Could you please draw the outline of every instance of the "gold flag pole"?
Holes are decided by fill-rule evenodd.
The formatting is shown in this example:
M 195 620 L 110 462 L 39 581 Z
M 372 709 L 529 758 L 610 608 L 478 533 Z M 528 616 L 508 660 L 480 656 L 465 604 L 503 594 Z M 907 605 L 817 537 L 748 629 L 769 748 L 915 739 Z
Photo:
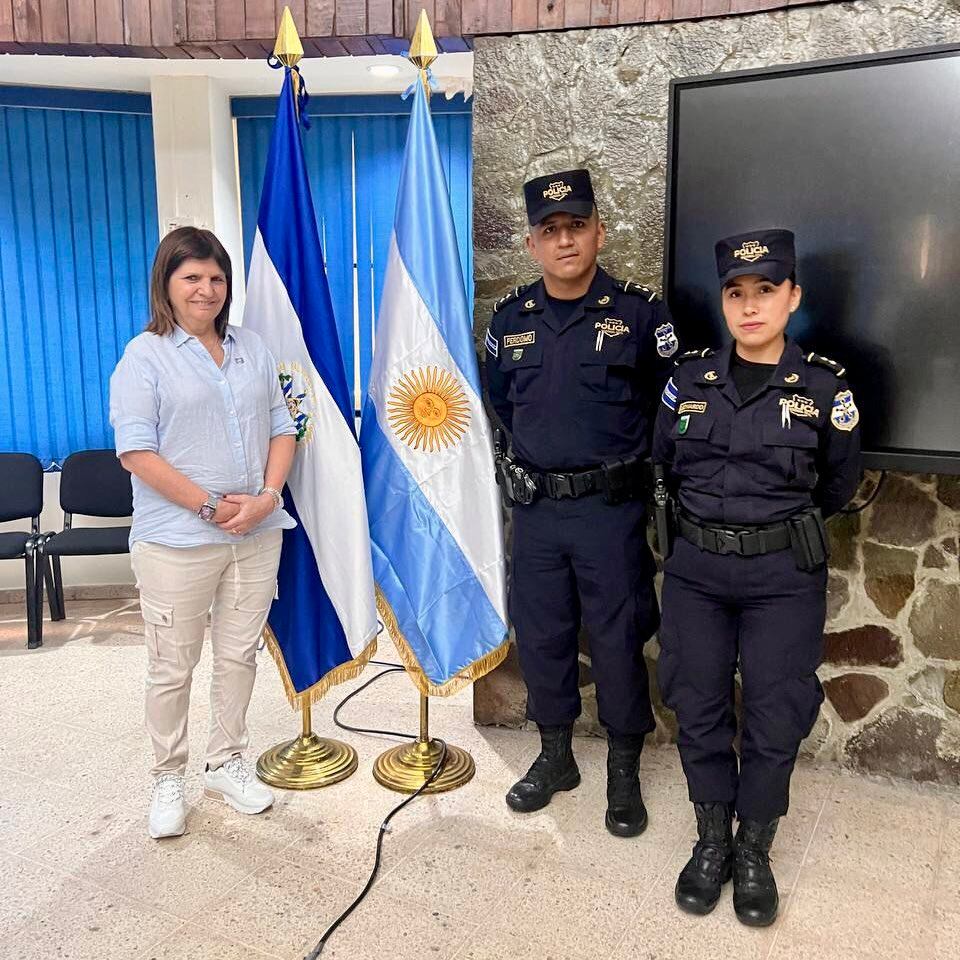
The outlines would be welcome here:
M 262 754 L 257 763 L 257 775 L 264 782 L 280 788 L 305 790 L 328 786 L 345 779 L 356 771 L 358 764 L 357 752 L 350 746 L 340 741 L 317 736 L 312 730 L 312 712 L 309 696 L 301 697 L 302 728 L 300 736 L 272 747 Z M 289 8 L 284 7 L 273 55 L 288 68 L 295 67 L 305 53 Z M 299 110 L 298 101 L 300 81 L 297 72 L 293 70 L 292 77 L 295 109 Z
M 416 741 L 393 748 L 380 755 L 375 762 L 373 772 L 378 783 L 397 792 L 412 793 L 421 788 L 436 768 L 443 756 L 443 769 L 423 792 L 428 793 L 444 792 L 462 786 L 471 780 L 475 772 L 475 764 L 470 754 L 461 748 L 446 744 L 444 758 L 444 745 L 440 740 L 431 739 L 429 732 L 429 700 L 427 695 L 420 691 L 420 734 Z M 438 51 L 425 9 L 421 11 L 407 58 L 417 67 L 428 101 L 431 94 L 427 69 L 437 59 Z M 399 632 L 399 627 L 384 597 L 378 592 L 378 606 L 385 624 L 393 632 Z M 402 638 L 395 638 L 400 645 L 404 642 Z

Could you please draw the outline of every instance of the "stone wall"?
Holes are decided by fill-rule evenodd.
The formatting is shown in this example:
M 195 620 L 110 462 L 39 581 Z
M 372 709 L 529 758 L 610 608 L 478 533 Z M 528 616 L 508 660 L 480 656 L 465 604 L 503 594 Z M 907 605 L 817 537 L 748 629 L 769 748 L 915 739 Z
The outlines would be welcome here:
M 477 40 L 475 54 L 474 150 L 475 168 L 476 333 L 481 340 L 494 298 L 535 276 L 534 264 L 521 251 L 525 227 L 520 190 L 524 179 L 558 169 L 589 165 L 609 227 L 604 263 L 613 273 L 659 287 L 661 273 L 669 80 L 679 77 L 960 41 L 960 0 L 867 0 L 718 20 Z M 960 574 L 957 533 L 960 522 L 960 478 L 889 473 L 875 501 L 862 513 L 830 521 L 834 546 L 829 585 L 829 612 L 822 679 L 828 697 L 804 753 L 866 771 L 960 785 Z M 523 724 L 525 692 L 514 656 L 503 667 L 476 685 L 475 712 L 479 723 Z M 581 679 L 585 708 L 580 732 L 598 733 L 587 638 L 583 637 Z M 652 679 L 660 740 L 670 740 L 676 730 L 672 714 L 660 705 Z M 654 641 L 647 647 L 653 679 L 657 649 Z M 864 496 L 878 480 L 874 473 L 865 480 Z

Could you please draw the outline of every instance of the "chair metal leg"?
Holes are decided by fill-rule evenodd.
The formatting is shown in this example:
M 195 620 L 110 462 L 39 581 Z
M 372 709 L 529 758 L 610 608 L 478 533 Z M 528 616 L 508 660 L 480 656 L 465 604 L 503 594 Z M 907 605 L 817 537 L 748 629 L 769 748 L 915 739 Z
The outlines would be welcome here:
M 27 649 L 35 649 L 42 645 L 42 640 L 37 620 L 36 589 L 36 559 L 33 547 L 29 544 L 25 554 L 25 601 L 27 616 Z
M 52 611 L 51 618 L 55 620 L 61 620 L 65 619 L 65 607 L 61 567 L 61 561 L 59 556 L 54 556 L 52 559 L 55 596 L 56 616 Z

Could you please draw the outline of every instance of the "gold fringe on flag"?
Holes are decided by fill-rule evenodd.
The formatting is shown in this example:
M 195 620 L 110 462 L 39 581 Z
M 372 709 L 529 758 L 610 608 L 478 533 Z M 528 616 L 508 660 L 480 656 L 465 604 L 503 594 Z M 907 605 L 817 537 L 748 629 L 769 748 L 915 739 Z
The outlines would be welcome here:
M 394 641 L 396 648 L 406 670 L 421 694 L 425 696 L 446 697 L 454 694 L 499 666 L 508 655 L 510 643 L 509 637 L 500 645 L 442 684 L 434 684 L 425 675 L 400 628 L 394 612 L 379 586 L 376 587 L 376 604 L 379 615 Z
M 310 687 L 303 691 L 296 691 L 288 670 L 278 641 L 271 628 L 266 626 L 263 634 L 268 649 L 276 664 L 282 680 L 285 693 L 293 710 L 301 710 L 306 705 L 311 705 L 323 698 L 330 688 L 359 676 L 377 650 L 377 637 L 372 639 L 356 658 L 339 665 Z

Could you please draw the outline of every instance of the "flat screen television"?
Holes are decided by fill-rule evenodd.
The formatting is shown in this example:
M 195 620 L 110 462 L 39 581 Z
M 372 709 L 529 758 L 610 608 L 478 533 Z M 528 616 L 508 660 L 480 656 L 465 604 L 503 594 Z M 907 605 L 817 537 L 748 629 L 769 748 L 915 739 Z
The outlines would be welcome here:
M 801 345 L 844 363 L 860 411 L 865 466 L 924 472 L 960 473 L 960 45 L 677 80 L 671 83 L 664 286 L 685 346 L 720 346 L 728 337 L 721 313 L 713 250 L 716 239 L 760 228 L 785 227 L 795 231 L 803 302 L 787 330 Z

